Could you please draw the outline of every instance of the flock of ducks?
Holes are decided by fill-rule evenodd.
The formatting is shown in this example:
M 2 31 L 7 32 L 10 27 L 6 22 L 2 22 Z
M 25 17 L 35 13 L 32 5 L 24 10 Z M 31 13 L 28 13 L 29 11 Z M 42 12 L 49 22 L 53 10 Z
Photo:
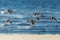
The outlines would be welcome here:
M 37 12 L 35 13 L 33 13 L 33 14 L 36 19 L 34 20 L 29 20 L 27 21 L 32 23 L 30 24 L 33 25 L 38 22 L 39 22 L 41 17 L 42 17 L 42 18 L 47 16 L 43 15 L 43 13 L 41 13 L 40 12 L 41 16 L 40 18 L 38 14 L 40 14 Z M 54 17 L 48 18 L 51 20 L 55 20 L 57 23 L 57 19 Z
M 11 14 L 15 13 L 15 10 L 6 9 L 2 11 L 0 11 L 0 14 L 6 14 L 4 13 Z M 9 19 L 5 21 L 5 24 L 11 24 L 12 23 Z
M 39 22 L 41 17 L 42 17 L 47 17 L 43 15 L 45 13 L 41 13 L 40 12 L 41 16 L 40 18 L 38 15 L 39 15 L 38 12 L 37 12 L 33 13 L 33 14 L 36 19 L 35 20 L 29 19 L 31 20 L 27 20 L 27 22 L 30 22 L 32 26 L 36 23 Z M 0 10 L 0 14 L 6 13 L 11 14 L 15 13 L 15 10 L 5 9 L 7 10 L 1 11 Z M 9 19 L 5 21 L 7 25 L 8 24 L 11 24 L 12 23 Z M 50 20 L 54 20 L 56 21 L 58 20 L 54 17 L 51 17 Z

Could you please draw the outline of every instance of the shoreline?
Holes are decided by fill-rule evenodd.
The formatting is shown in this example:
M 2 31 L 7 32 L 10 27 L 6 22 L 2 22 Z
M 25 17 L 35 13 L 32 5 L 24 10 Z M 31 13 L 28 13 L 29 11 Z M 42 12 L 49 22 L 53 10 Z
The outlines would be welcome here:
M 3 40 L 60 40 L 60 35 L 56 34 L 58 35 L 54 35 L 46 34 L 40 35 L 28 34 L 0 34 L 0 39 Z

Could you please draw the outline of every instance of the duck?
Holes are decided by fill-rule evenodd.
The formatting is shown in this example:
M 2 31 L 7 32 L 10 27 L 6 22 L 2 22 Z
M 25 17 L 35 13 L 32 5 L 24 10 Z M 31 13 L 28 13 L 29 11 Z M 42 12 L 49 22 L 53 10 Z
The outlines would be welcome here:
M 43 17 L 47 17 L 42 13 L 35 12 L 34 15 L 36 17 L 38 17 L 39 14 L 41 14 L 41 19 Z
M 51 20 L 55 20 L 57 23 L 57 19 L 55 17 L 51 17 Z
M 28 20 L 26 21 L 30 22 L 32 26 L 36 23 L 35 22 L 34 20 Z
M 6 20 L 6 24 L 11 24 L 12 22 L 10 20 Z
M 15 13 L 15 10 L 13 10 L 7 9 L 7 11 L 6 9 L 7 13 L 11 14 Z
M 15 9 L 6 9 L 2 11 L 5 13 L 11 14 L 15 13 Z

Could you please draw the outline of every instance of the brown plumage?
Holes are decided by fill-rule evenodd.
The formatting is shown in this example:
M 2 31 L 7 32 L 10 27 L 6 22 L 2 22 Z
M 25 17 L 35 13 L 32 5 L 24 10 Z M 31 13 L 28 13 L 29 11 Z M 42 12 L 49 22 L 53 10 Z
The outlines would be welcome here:
M 34 12 L 34 16 L 38 16 L 38 15 L 37 11 L 35 14 Z

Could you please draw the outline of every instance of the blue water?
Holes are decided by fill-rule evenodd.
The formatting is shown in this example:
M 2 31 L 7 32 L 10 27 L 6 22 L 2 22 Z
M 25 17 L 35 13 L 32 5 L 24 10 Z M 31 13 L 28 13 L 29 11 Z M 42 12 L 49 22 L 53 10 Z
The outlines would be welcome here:
M 0 11 L 4 10 L 4 9 L 15 9 L 16 10 L 16 13 L 13 14 L 0 14 L 0 33 L 19 33 L 19 34 L 60 34 L 60 0 L 0 0 Z M 33 19 L 34 21 L 35 17 L 33 16 L 33 12 L 43 12 L 45 16 L 47 16 L 47 18 L 50 18 L 51 16 L 53 16 L 57 18 L 58 22 L 53 21 L 52 23 L 51 20 L 42 18 L 40 19 L 40 22 L 39 22 L 34 25 L 34 27 L 31 26 L 29 26 L 30 23 L 26 21 L 30 19 Z M 9 25 L 4 25 L 6 20 L 10 19 L 12 21 L 12 24 Z M 42 10 L 41 10 L 41 7 L 42 7 Z M 41 16 L 39 15 L 39 16 Z M 40 10 L 41 10 L 41 11 Z M 28 25 L 27 25 L 28 24 Z M 4 26 L 3 25 L 4 25 Z

